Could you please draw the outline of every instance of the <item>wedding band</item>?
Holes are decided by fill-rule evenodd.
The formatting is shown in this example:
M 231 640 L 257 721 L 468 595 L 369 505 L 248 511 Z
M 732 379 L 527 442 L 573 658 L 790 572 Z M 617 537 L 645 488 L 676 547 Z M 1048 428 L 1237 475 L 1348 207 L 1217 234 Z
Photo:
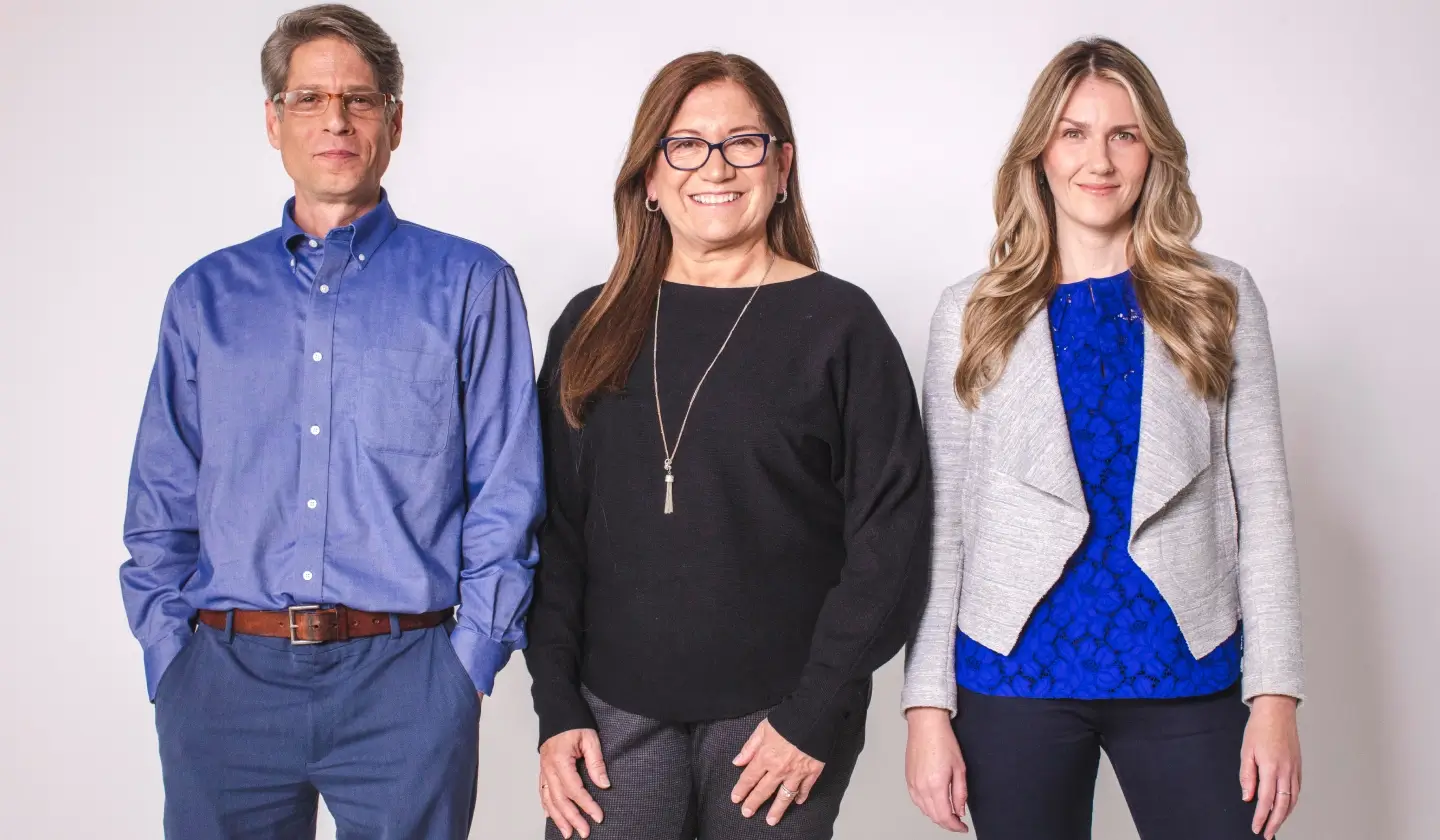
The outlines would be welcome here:
M 1283 796 L 1291 796 L 1292 794 L 1291 792 L 1285 791 L 1277 791 L 1278 795 Z
M 790 790 L 783 782 L 779 784 L 779 792 L 782 797 L 788 799 L 793 798 L 797 792 Z

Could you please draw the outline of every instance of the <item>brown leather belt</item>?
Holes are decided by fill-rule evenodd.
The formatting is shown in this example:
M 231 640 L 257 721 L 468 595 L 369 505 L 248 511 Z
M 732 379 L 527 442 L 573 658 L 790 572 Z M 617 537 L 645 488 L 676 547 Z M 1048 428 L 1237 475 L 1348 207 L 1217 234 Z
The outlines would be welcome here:
M 233 631 L 238 634 L 289 639 L 293 644 L 316 644 L 389 634 L 391 630 L 390 614 L 359 611 L 337 605 L 332 607 L 298 606 L 279 611 L 234 610 Z M 438 626 L 453 615 L 451 608 L 426 613 L 398 615 L 399 628 L 402 632 Z M 226 630 L 228 611 L 199 610 L 198 620 L 209 627 Z

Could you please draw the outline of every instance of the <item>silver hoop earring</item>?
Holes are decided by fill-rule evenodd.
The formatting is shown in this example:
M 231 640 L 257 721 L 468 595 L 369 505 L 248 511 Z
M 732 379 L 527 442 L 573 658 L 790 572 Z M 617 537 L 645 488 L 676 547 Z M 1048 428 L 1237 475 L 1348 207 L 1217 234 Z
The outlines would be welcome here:
M 651 204 L 652 198 L 647 197 L 644 202 L 645 209 L 651 213 L 659 212 L 660 206 L 657 198 L 654 201 L 654 205 L 652 208 Z
M 786 189 L 782 189 L 777 200 L 775 201 L 776 205 L 781 205 L 785 203 L 788 199 L 788 188 Z

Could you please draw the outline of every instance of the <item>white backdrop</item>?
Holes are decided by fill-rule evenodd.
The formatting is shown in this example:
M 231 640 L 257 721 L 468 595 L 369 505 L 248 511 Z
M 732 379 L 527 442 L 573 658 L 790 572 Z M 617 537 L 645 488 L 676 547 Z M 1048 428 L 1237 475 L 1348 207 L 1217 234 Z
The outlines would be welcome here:
M 1208 220 L 1200 245 L 1250 267 L 1271 306 L 1303 564 L 1310 703 L 1301 711 L 1307 785 L 1288 837 L 1422 840 L 1440 835 L 1432 791 L 1440 772 L 1436 716 L 1440 493 L 1435 298 L 1440 292 L 1436 219 L 1440 12 L 1425 0 L 1156 2 L 1013 0 L 1002 3 L 910 2 L 431 2 L 362 2 L 400 44 L 408 75 L 406 135 L 386 182 L 401 216 L 492 245 L 518 267 L 539 354 L 550 324 L 573 293 L 604 279 L 613 256 L 611 185 L 643 86 L 667 59 L 698 48 L 746 53 L 773 73 L 793 108 L 804 189 L 826 270 L 862 285 L 877 299 L 919 374 L 929 316 L 941 289 L 982 264 L 992 228 L 989 206 L 993 173 L 1034 76 L 1073 37 L 1105 33 L 1131 46 L 1151 65 L 1192 148 L 1193 182 Z M 0 348 L 5 362 L 0 457 L 0 715 L 0 835 L 15 838 L 158 838 L 162 789 L 138 646 L 127 632 L 116 580 L 128 463 L 166 286 L 192 260 L 274 226 L 290 187 L 263 134 L 258 52 L 283 2 L 0 0 L 0 180 Z M 476 838 L 540 837 L 528 675 L 517 655 L 485 708 Z M 903 781 L 898 660 L 880 672 L 864 755 L 837 830 L 842 839 L 943 837 L 909 804 Z M 1108 773 L 1097 803 L 1097 838 L 1133 838 L 1122 798 Z

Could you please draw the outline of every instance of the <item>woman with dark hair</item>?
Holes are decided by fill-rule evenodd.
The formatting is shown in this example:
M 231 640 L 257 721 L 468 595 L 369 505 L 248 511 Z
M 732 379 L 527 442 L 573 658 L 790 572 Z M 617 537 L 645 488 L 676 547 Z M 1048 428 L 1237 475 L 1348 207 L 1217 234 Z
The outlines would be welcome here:
M 785 102 L 766 72 L 740 56 L 701 52 L 675 59 L 654 78 L 642 101 L 614 194 L 620 252 L 607 283 L 576 296 L 553 328 L 539 381 L 545 426 L 549 504 L 527 652 L 541 732 L 540 796 L 551 821 L 548 835 L 657 840 L 696 838 L 828 838 L 863 741 L 872 672 L 899 651 L 917 615 L 924 585 L 929 519 L 928 461 L 915 391 L 899 345 L 872 300 L 859 288 L 820 271 L 800 194 L 794 136 Z

